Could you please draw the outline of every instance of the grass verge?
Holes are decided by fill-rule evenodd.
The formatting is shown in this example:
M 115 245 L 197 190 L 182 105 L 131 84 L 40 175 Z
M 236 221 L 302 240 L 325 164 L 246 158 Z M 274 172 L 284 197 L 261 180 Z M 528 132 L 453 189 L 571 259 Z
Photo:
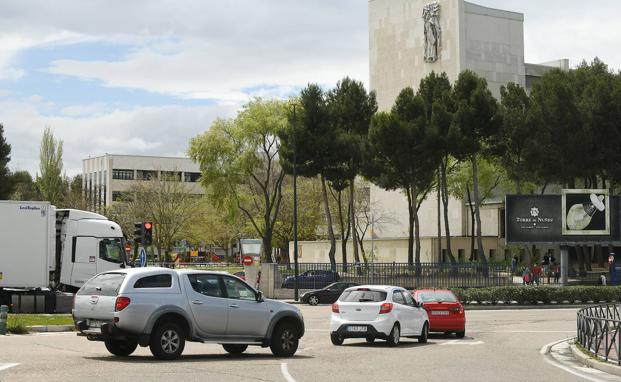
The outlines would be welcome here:
M 28 333 L 28 327 L 31 326 L 67 325 L 73 325 L 73 320 L 70 314 L 8 314 L 7 331 L 14 334 L 24 334 Z

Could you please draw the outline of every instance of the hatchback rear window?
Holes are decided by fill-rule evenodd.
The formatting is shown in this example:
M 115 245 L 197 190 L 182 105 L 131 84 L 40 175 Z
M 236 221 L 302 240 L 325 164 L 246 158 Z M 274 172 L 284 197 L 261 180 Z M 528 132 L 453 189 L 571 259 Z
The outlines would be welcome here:
M 351 291 L 345 291 L 341 296 L 339 300 L 343 302 L 381 302 L 386 300 L 387 294 L 386 292 L 370 290 L 355 290 Z
M 439 301 L 446 302 L 457 302 L 457 298 L 453 293 L 444 291 L 432 291 L 428 292 L 422 292 L 418 293 L 419 300 L 422 302 L 435 302 Z
M 84 284 L 77 294 L 80 295 L 88 295 L 111 296 L 116 296 L 126 275 L 125 273 L 106 273 L 98 275 Z

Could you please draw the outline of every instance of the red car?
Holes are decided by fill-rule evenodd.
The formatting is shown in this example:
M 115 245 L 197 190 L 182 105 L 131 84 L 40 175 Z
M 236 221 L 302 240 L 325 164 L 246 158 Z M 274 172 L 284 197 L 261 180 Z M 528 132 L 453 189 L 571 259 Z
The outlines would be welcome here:
M 416 301 L 422 303 L 424 308 L 428 314 L 430 325 L 429 331 L 434 332 L 455 333 L 458 339 L 465 337 L 465 325 L 466 321 L 464 307 L 454 293 L 448 290 L 416 290 L 412 293 Z

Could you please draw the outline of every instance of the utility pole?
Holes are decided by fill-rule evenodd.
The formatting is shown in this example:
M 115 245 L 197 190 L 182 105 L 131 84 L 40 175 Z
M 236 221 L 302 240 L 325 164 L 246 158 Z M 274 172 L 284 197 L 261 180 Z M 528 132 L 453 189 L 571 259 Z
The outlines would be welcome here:
M 293 208 L 293 212 L 294 256 L 294 300 L 299 301 L 298 275 L 299 271 L 298 266 L 298 237 L 297 206 L 297 182 L 296 159 L 296 127 L 297 123 L 296 112 L 296 106 L 294 103 L 293 108 L 293 201 L 294 205 Z

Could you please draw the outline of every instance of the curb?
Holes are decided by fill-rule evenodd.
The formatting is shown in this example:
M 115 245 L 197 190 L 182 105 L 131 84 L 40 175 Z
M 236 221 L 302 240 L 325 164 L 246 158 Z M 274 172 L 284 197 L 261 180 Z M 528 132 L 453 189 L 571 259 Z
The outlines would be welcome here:
M 577 360 L 586 366 L 599 370 L 606 373 L 621 376 L 621 367 L 610 363 L 604 360 L 601 361 L 592 357 L 586 355 L 572 343 L 570 343 L 569 346 L 573 356 Z
M 576 309 L 591 306 L 587 304 L 533 304 L 527 305 L 513 304 L 497 305 L 499 304 L 472 305 L 468 304 L 463 306 L 466 311 L 487 310 L 516 310 L 539 309 Z M 308 305 L 300 301 L 288 300 L 278 300 L 286 303 L 296 305 Z M 329 306 L 331 304 L 319 304 L 321 305 Z
M 591 306 L 586 304 L 537 304 L 523 305 L 517 304 L 495 305 L 490 305 L 465 305 L 464 308 L 466 311 L 483 310 L 516 310 L 539 309 L 576 309 Z
M 72 325 L 50 325 L 46 326 L 29 326 L 27 327 L 30 332 L 69 332 L 74 331 L 74 326 Z

